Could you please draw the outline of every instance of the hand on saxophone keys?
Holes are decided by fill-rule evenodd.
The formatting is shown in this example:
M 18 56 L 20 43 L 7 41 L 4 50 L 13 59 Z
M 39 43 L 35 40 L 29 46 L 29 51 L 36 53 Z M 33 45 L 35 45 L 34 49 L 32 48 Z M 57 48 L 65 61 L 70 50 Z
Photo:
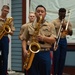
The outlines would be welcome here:
M 37 38 L 38 41 L 43 41 L 44 37 L 45 36 L 38 35 Z

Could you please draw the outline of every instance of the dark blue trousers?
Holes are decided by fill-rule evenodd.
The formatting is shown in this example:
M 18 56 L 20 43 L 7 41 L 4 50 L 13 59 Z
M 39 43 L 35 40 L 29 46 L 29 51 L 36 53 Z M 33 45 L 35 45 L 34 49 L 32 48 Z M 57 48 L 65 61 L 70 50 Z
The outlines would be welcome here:
M 6 72 L 7 74 L 7 70 L 8 58 L 9 46 L 9 41 L 8 36 L 4 36 L 0 41 L 0 49 L 2 52 L 2 58 L 0 67 L 1 71 L 2 71 L 0 75 L 7 75 Z
M 2 64 L 2 60 L 1 49 L 0 50 L 0 75 L 1 75 L 2 71 L 2 67 L 1 69 Z
M 67 48 L 67 42 L 66 38 L 61 38 L 59 42 L 58 49 L 57 50 L 53 52 L 53 57 L 54 69 L 54 74 L 52 75 L 57 75 L 55 74 L 59 75 L 62 75 L 65 63 L 66 56 Z
M 50 51 L 41 51 L 35 55 L 31 68 L 29 69 L 27 73 L 29 73 L 26 75 L 50 75 L 51 62 L 50 55 Z

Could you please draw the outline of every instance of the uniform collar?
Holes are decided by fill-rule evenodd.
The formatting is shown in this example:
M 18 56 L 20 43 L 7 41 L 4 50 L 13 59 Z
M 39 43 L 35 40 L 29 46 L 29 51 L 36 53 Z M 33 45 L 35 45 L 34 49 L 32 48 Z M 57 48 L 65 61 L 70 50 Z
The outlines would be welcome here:
M 0 21 L 5 21 L 7 20 L 0 17 Z
M 62 21 L 58 18 L 56 19 L 60 22 Z M 65 21 L 65 18 L 64 19 Z
M 46 25 L 47 21 L 45 20 L 44 19 L 43 23 L 40 24 L 40 26 L 42 26 Z M 35 20 L 32 24 L 32 25 L 35 29 L 36 22 Z

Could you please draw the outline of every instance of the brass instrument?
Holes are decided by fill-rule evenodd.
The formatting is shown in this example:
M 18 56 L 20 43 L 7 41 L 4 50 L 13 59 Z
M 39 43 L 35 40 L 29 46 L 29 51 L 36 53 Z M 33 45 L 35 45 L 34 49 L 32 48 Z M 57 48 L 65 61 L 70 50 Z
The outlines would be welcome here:
M 12 17 L 8 18 L 7 18 L 5 22 L 0 29 L 0 38 L 1 40 L 3 36 L 11 31 L 11 28 L 9 27 L 10 23 L 14 20 L 13 19 Z
M 62 35 L 68 35 L 68 30 L 67 32 L 68 29 L 70 18 L 71 11 L 69 9 L 68 11 L 68 20 L 65 28 L 62 33 Z
M 54 44 L 54 50 L 55 52 L 58 47 L 58 44 L 60 39 L 62 28 L 63 20 L 65 19 L 62 19 L 60 27 L 58 33 L 56 42 Z
M 31 66 L 36 52 L 37 54 L 40 50 L 40 45 L 37 40 L 36 37 L 38 35 L 40 27 L 40 25 L 42 21 L 42 16 L 40 16 L 39 23 L 38 21 L 35 25 L 34 32 L 33 33 L 31 42 L 29 46 L 28 53 L 28 55 L 25 59 L 24 64 L 23 68 L 24 66 L 24 69 L 28 70 Z
M 69 24 L 71 12 L 71 10 L 68 10 L 68 15 L 69 13 L 68 18 L 68 22 L 67 22 L 65 30 L 67 30 Z

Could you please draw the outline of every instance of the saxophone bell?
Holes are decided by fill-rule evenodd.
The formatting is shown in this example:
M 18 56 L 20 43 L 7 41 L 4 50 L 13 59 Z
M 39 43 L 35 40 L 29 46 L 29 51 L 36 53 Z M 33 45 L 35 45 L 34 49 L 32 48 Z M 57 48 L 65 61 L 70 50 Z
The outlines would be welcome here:
M 8 17 L 5 23 L 4 23 L 0 29 L 0 39 L 2 39 L 2 37 L 6 34 L 8 34 L 11 30 L 10 25 L 9 27 L 10 23 L 14 20 L 13 19 L 11 16 L 9 19 Z
M 40 50 L 40 45 L 38 43 L 34 42 L 32 42 L 29 47 L 29 50 L 33 53 L 38 53 Z
M 11 30 L 9 26 L 4 26 L 4 29 L 6 33 L 9 33 Z

